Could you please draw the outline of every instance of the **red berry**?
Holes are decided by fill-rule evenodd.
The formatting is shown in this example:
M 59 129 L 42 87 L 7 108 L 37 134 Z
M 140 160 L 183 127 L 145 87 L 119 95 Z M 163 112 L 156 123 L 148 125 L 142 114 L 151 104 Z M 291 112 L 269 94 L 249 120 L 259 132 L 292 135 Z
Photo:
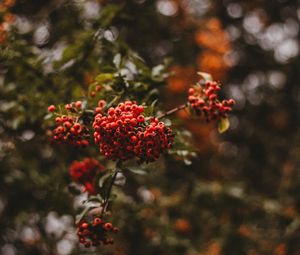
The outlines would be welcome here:
M 82 105 L 82 102 L 80 101 L 76 101 L 75 103 L 75 107 L 78 109 L 80 109 Z
M 69 111 L 70 110 L 72 109 L 72 105 L 70 104 L 66 104 L 65 107 L 65 109 Z
M 54 112 L 55 110 L 55 106 L 54 105 L 50 105 L 48 108 L 49 113 L 50 112 Z
M 103 225 L 105 226 L 103 226 L 105 230 L 109 230 L 113 228 L 112 224 L 109 222 L 108 222 Z
M 139 115 L 137 118 L 138 122 L 144 122 L 145 120 L 144 116 L 143 115 Z
M 188 93 L 191 95 L 195 93 L 195 89 L 193 88 L 189 88 Z
M 88 223 L 82 223 L 81 227 L 84 229 L 87 229 L 88 227 Z

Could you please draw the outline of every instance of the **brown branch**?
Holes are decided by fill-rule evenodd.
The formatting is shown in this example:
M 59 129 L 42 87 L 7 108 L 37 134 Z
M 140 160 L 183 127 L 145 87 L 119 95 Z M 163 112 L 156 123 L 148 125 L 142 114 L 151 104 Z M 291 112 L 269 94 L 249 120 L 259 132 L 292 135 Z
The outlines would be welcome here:
M 164 117 L 168 116 L 176 112 L 186 108 L 187 107 L 187 103 L 186 103 L 182 105 L 181 105 L 166 112 L 156 117 L 159 119 L 163 118 Z

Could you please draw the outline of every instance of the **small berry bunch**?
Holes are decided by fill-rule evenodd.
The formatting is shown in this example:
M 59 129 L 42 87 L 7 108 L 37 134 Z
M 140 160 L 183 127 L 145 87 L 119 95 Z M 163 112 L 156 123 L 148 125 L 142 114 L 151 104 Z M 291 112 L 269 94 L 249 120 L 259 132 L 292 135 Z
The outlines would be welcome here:
M 90 135 L 89 134 L 88 128 L 84 125 L 74 120 L 74 117 L 70 116 L 62 115 L 62 116 L 55 119 L 57 126 L 53 131 L 53 140 L 59 142 L 66 143 L 71 145 L 80 146 L 84 146 L 84 147 L 89 145 L 89 141 L 88 140 Z
M 213 81 L 204 81 L 203 83 L 199 83 L 196 85 L 190 88 L 188 92 L 189 94 L 188 99 L 188 103 L 189 101 L 191 107 L 197 115 L 201 115 L 203 113 L 205 117 L 208 122 L 212 120 L 217 120 L 223 117 L 226 117 L 227 113 L 231 111 L 232 107 L 236 102 L 232 99 L 219 101 L 217 94 L 217 92 L 221 89 L 217 82 Z
M 97 216 L 93 218 L 91 222 L 89 222 L 86 220 L 82 220 L 77 226 L 77 233 L 79 240 L 79 242 L 85 246 L 85 247 L 96 246 L 103 244 L 105 245 L 112 244 L 114 243 L 114 239 L 109 236 L 108 235 L 109 232 L 116 233 L 120 230 L 119 229 L 113 226 L 111 222 L 106 222 L 102 219 L 101 218 Z
M 134 149 L 136 156 L 139 160 L 137 161 L 140 163 L 147 162 L 145 163 L 156 161 L 162 153 L 171 148 L 174 141 L 175 136 L 170 128 L 165 126 L 164 122 L 159 122 L 157 118 L 152 118 L 150 124 L 146 127 L 144 131 L 138 131 L 137 135 L 138 141 Z
M 96 194 L 95 183 L 96 178 L 95 180 L 96 175 L 104 171 L 105 167 L 96 160 L 92 158 L 86 158 L 82 161 L 73 161 L 73 162 L 70 167 L 70 175 L 73 181 L 79 184 L 84 185 L 86 191 L 90 194 Z
M 82 146 L 84 147 L 90 145 L 88 140 L 90 136 L 88 128 L 83 124 L 79 123 L 79 118 L 71 115 L 64 115 L 56 114 L 59 115 L 55 120 L 56 124 L 56 128 L 52 132 L 52 137 L 54 141 L 58 142 L 65 143 L 76 146 Z M 67 111 L 77 113 L 77 110 L 81 108 L 81 101 L 77 101 L 76 103 L 68 104 L 65 107 Z M 50 105 L 47 110 L 53 113 L 56 109 L 54 105 Z
M 126 101 L 120 104 L 116 107 L 109 108 L 106 115 L 101 113 L 97 114 L 93 123 L 95 143 L 100 144 L 100 152 L 106 156 L 107 158 L 115 161 L 120 160 L 124 161 L 133 158 L 138 158 L 139 163 L 153 161 L 157 159 L 159 155 L 171 146 L 174 136 L 170 128 L 165 127 L 164 123 L 160 122 L 159 124 L 157 119 L 152 118 L 149 125 L 148 125 L 144 115 L 143 116 L 144 108 L 142 105 L 138 105 L 135 101 Z

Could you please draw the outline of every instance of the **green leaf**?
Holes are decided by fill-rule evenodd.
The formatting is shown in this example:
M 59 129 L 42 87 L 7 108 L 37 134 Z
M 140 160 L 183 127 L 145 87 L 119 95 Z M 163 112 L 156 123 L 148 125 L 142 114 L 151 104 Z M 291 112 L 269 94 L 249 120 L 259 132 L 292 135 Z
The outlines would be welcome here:
M 52 118 L 53 117 L 53 113 L 49 113 L 44 116 L 44 120 L 47 120 Z
M 87 208 L 86 206 L 80 214 L 76 216 L 76 224 L 78 224 L 84 217 L 89 211 L 95 208 L 97 208 L 97 206 L 87 206 Z
M 141 175 L 145 175 L 148 173 L 146 171 L 138 167 L 131 167 L 126 169 L 135 174 Z
M 112 177 L 112 173 L 108 173 L 104 175 L 99 179 L 98 185 L 101 189 L 104 185 L 105 181 L 111 177 Z
M 219 123 L 218 129 L 219 133 L 223 133 L 230 127 L 230 123 L 228 118 L 227 117 L 223 117 L 223 119 L 222 117 Z
M 202 77 L 201 78 L 205 80 L 206 81 L 213 81 L 213 79 L 211 75 L 207 73 L 203 72 L 197 72 L 198 75 Z
M 113 74 L 109 73 L 101 73 L 103 74 L 99 74 L 96 78 L 96 81 L 99 83 L 103 83 L 113 80 Z

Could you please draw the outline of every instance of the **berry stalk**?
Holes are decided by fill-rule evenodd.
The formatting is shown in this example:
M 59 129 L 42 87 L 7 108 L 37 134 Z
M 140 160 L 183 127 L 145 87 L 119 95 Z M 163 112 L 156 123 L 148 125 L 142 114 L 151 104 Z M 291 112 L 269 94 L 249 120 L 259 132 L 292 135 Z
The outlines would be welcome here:
M 159 119 L 160 119 L 167 116 L 171 115 L 176 112 L 186 108 L 188 106 L 186 102 L 185 104 L 183 104 L 166 112 L 156 117 Z

